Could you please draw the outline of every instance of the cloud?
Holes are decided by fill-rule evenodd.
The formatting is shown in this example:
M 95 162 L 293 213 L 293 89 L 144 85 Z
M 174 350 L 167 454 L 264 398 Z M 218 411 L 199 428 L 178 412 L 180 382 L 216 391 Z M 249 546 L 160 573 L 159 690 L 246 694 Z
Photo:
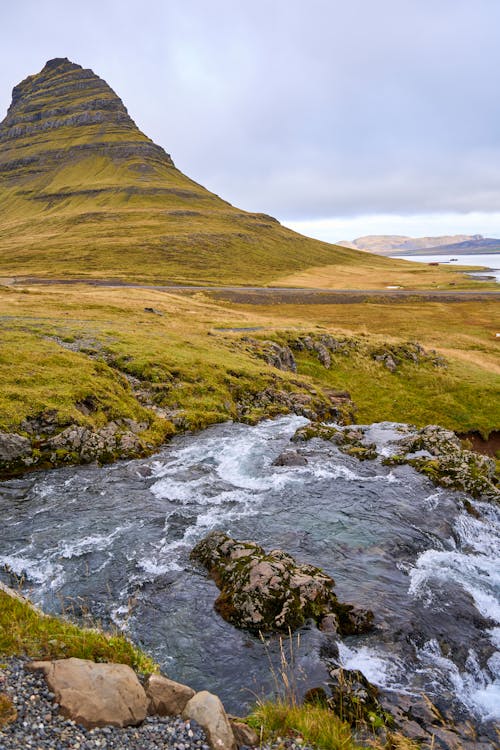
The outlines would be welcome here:
M 255 0 L 251 3 L 236 3 L 226 0 L 117 1 L 72 4 L 59 0 L 27 1 L 3 7 L 0 37 L 0 108 L 7 109 L 13 84 L 41 68 L 50 57 L 67 56 L 101 75 L 118 92 L 141 129 L 171 153 L 178 167 L 236 205 L 273 214 L 286 220 L 381 213 L 422 214 L 449 212 L 494 211 L 500 207 L 500 100 L 498 96 L 500 5 L 496 0 L 377 0 L 352 0 L 349 4 L 335 0 Z

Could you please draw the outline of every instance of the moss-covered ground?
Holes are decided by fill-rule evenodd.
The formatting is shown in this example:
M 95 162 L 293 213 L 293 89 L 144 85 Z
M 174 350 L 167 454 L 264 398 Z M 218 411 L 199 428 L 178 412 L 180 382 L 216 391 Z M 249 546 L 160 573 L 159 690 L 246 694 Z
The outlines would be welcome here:
M 366 747 L 375 750 L 418 750 L 419 746 L 399 732 L 387 732 L 385 741 L 374 732 L 370 735 L 365 726 L 361 734 L 365 739 L 361 740 L 356 738 L 356 734 L 348 723 L 329 709 L 319 704 L 300 704 L 283 698 L 275 701 L 264 701 L 259 703 L 247 721 L 265 741 L 280 744 L 293 737 L 297 743 L 324 750 L 361 750 Z

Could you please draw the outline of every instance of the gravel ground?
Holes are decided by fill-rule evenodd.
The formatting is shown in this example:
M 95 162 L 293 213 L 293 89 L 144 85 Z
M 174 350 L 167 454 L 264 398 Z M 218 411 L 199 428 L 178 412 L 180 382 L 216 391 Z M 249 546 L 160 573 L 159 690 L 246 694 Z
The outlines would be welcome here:
M 25 671 L 23 660 L 11 658 L 1 661 L 0 680 L 0 692 L 8 695 L 14 703 L 18 712 L 17 720 L 0 729 L 0 750 L 165 750 L 210 750 L 202 729 L 194 722 L 183 721 L 180 717 L 148 717 L 141 727 L 118 728 L 108 727 L 87 730 L 58 714 L 58 704 L 54 702 L 54 695 L 50 693 L 42 674 Z
M 26 660 L 15 658 L 0 659 L 0 694 L 6 694 L 13 701 L 18 713 L 17 720 L 0 728 L 0 750 L 167 750 L 210 750 L 203 730 L 193 721 L 184 721 L 179 717 L 148 717 L 141 726 L 122 729 L 111 727 L 97 728 L 89 730 L 59 715 L 58 708 L 41 672 L 32 672 L 25 670 Z M 276 745 L 261 745 L 261 750 L 313 750 L 304 745 L 287 739 Z

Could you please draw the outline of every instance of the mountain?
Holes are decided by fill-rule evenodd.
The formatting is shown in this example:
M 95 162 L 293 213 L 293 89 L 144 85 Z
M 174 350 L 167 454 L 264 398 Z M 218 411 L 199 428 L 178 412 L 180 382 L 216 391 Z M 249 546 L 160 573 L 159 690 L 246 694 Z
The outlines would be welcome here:
M 382 255 L 415 255 L 428 253 L 437 254 L 466 254 L 496 252 L 500 252 L 500 239 L 486 238 L 479 234 L 474 235 L 460 235 L 414 238 L 406 236 L 392 235 L 370 235 L 358 238 L 352 241 L 341 241 L 336 244 L 341 246 L 365 251 Z
M 49 60 L 41 72 L 26 79 L 14 88 L 8 114 L 0 125 L 0 276 L 102 277 L 187 282 L 262 283 L 311 266 L 362 264 L 366 257 L 354 251 L 301 236 L 285 228 L 271 216 L 239 210 L 184 175 L 174 164 L 170 156 L 141 132 L 130 117 L 122 101 L 106 83 L 92 72 L 64 58 Z
M 434 246 L 419 247 L 409 250 L 402 249 L 394 253 L 394 255 L 412 255 L 425 254 L 429 253 L 435 255 L 450 255 L 473 254 L 496 253 L 500 252 L 500 239 L 492 238 L 486 238 L 479 235 L 475 235 L 468 239 L 447 244 L 441 244 Z

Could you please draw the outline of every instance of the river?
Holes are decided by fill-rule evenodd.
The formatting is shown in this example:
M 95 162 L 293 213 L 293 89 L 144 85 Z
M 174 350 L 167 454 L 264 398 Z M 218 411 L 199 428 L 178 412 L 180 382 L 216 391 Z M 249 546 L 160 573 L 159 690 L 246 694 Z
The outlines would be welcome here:
M 0 562 L 22 577 L 24 589 L 50 613 L 64 610 L 116 624 L 148 650 L 172 678 L 219 693 L 229 711 L 239 713 L 273 688 L 269 669 L 279 650 L 276 637 L 264 642 L 227 624 L 212 608 L 218 591 L 205 572 L 189 561 L 190 548 L 212 528 L 227 530 L 234 537 L 254 540 L 269 548 L 282 547 L 299 560 L 321 566 L 335 578 L 338 598 L 373 609 L 377 628 L 366 636 L 345 638 L 338 646 L 343 666 L 361 669 L 374 683 L 405 692 L 426 690 L 435 701 L 479 723 L 500 717 L 500 508 L 472 500 L 478 519 L 465 511 L 462 494 L 438 489 L 408 466 L 385 467 L 380 460 L 361 462 L 338 451 L 333 445 L 316 439 L 299 447 L 309 462 L 303 467 L 278 467 L 271 465 L 305 419 L 290 416 L 252 426 L 224 423 L 197 434 L 178 437 L 153 457 L 105 466 L 68 467 L 0 483 Z M 331 637 L 308 625 L 302 629 L 295 667 L 309 686 L 325 679 L 324 661 L 332 651 Z M 367 428 L 367 435 L 386 455 L 399 428 L 384 423 Z

